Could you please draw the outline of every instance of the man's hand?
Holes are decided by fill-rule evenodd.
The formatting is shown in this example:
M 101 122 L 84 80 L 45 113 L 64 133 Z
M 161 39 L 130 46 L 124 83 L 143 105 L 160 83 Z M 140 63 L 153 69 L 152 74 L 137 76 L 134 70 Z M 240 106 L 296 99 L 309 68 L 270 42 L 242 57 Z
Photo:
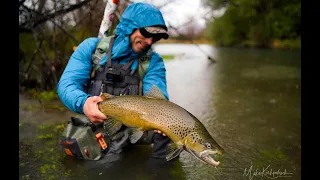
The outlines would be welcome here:
M 166 134 L 161 132 L 160 130 L 155 130 L 153 131 L 163 135 L 164 136 L 166 136 Z
M 100 102 L 104 100 L 99 96 L 91 96 L 93 97 L 88 97 L 86 101 L 85 102 L 83 110 L 84 113 L 92 123 L 102 123 L 106 118 L 107 120 L 107 116 L 105 115 L 99 110 L 98 105 L 99 101 Z

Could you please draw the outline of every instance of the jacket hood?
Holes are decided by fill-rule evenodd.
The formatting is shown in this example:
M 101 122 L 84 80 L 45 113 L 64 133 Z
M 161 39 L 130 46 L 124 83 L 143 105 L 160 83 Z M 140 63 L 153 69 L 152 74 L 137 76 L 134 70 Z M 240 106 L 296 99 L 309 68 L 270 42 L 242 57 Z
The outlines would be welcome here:
M 127 7 L 123 13 L 119 24 L 117 25 L 115 33 L 117 37 L 114 44 L 112 51 L 112 59 L 115 59 L 126 56 L 133 58 L 140 56 L 143 52 L 139 54 L 134 53 L 130 45 L 130 36 L 133 32 L 136 29 L 149 26 L 154 26 L 156 25 L 164 27 L 167 31 L 167 27 L 163 18 L 162 14 L 159 9 L 152 5 L 147 3 L 142 2 L 138 2 L 132 4 Z
M 149 26 L 153 26 L 157 25 L 162 26 L 167 30 L 167 28 L 161 12 L 154 6 L 150 4 L 141 2 L 140 2 L 129 5 L 123 13 L 122 17 L 119 24 L 116 29 L 116 34 L 119 35 L 130 35 L 135 29 Z

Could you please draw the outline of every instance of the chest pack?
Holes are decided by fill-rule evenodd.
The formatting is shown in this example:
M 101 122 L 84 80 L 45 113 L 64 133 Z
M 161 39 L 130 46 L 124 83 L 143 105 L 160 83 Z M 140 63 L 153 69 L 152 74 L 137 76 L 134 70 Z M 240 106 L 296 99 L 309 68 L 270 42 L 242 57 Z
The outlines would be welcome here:
M 152 53 L 150 48 L 145 54 L 141 56 L 137 59 L 135 58 L 131 59 L 125 64 L 116 63 L 111 60 L 111 51 L 116 36 L 110 36 L 102 39 L 98 42 L 95 50 L 92 55 L 92 60 L 93 66 L 91 75 L 91 79 L 87 87 L 87 93 L 94 95 L 100 95 L 100 93 L 105 92 L 116 96 L 127 95 L 142 95 L 142 80 L 149 65 L 150 60 Z M 99 63 L 104 56 L 107 56 L 107 60 L 106 64 L 102 67 Z M 134 70 L 131 69 L 131 65 L 138 59 L 138 68 Z
M 149 65 L 152 54 L 151 48 L 147 52 L 147 53 L 138 58 L 138 67 L 135 71 L 130 68 L 133 63 L 136 59 L 130 59 L 126 64 L 113 63 L 111 60 L 111 51 L 115 38 L 114 36 L 110 36 L 101 39 L 97 44 L 92 56 L 92 71 L 90 80 L 85 91 L 89 94 L 97 96 L 104 92 L 118 96 L 125 95 L 142 95 L 142 80 Z M 123 147 L 128 137 L 125 130 L 120 131 L 111 137 L 107 136 L 106 133 L 104 124 L 93 124 L 84 116 L 82 117 L 71 117 L 60 140 L 60 144 L 67 155 L 75 157 L 79 159 L 92 160 L 98 160 L 105 156 L 109 152 L 120 152 L 121 147 Z M 107 55 L 107 64 L 103 66 L 99 64 L 102 58 Z

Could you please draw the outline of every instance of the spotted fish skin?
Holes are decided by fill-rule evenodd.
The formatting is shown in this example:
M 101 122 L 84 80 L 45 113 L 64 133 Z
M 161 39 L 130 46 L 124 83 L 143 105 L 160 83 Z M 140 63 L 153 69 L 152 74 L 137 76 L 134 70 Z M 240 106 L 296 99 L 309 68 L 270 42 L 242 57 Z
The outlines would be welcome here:
M 133 96 L 120 96 L 111 98 L 104 101 L 99 105 L 100 110 L 107 115 L 115 118 L 121 120 L 121 122 L 127 126 L 132 127 L 140 127 L 145 130 L 157 129 L 163 132 L 174 141 L 178 141 L 183 139 L 189 133 L 194 130 L 203 128 L 202 124 L 198 120 L 193 118 L 187 111 L 180 107 L 170 101 L 152 98 L 148 98 L 143 96 Z
M 141 129 L 142 131 L 151 130 L 159 130 L 166 134 L 174 143 L 170 148 L 171 156 L 167 159 L 171 159 L 184 149 L 203 161 L 201 156 L 208 155 L 207 153 L 213 154 L 217 152 L 221 154 L 223 150 L 211 136 L 207 130 L 197 118 L 189 112 L 180 106 L 168 100 L 161 94 L 157 88 L 151 88 L 151 93 L 144 96 L 129 95 L 123 96 L 113 96 L 109 94 L 103 94 L 105 100 L 98 104 L 100 111 L 125 125 L 129 127 L 135 127 Z M 217 163 L 214 160 L 212 164 Z M 211 164 L 211 163 L 205 162 Z

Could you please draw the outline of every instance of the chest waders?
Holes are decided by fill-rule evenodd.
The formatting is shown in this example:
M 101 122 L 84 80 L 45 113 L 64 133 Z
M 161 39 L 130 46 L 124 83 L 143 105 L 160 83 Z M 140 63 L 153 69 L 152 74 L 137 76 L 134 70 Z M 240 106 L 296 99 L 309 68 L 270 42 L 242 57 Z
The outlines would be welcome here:
M 85 91 L 94 96 L 99 96 L 100 94 L 105 92 L 116 96 L 127 95 L 142 95 L 142 80 L 149 65 L 149 61 L 153 52 L 150 50 L 138 59 L 138 66 L 137 70 L 132 70 L 131 66 L 136 59 L 131 59 L 125 64 L 115 63 L 111 61 L 111 52 L 115 37 L 113 36 L 103 38 L 99 41 L 92 55 L 92 59 L 93 67 L 90 80 Z M 108 152 L 117 153 L 121 152 L 123 146 L 127 144 L 128 135 L 127 128 L 123 126 L 116 134 L 110 137 L 105 134 L 105 127 L 103 123 L 99 124 L 93 124 L 85 117 L 71 117 L 66 127 L 63 135 L 61 139 L 60 144 L 67 155 L 74 156 L 80 159 L 93 160 L 98 160 L 105 156 Z M 107 54 L 107 64 L 103 66 L 99 65 L 100 60 Z

